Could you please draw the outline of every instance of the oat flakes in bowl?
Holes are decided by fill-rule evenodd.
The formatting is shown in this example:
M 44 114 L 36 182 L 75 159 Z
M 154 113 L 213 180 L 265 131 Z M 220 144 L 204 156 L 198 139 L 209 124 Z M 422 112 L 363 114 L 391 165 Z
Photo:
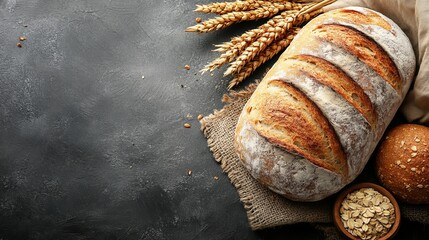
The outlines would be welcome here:
M 387 190 L 380 186 L 372 183 L 361 183 L 356 185 L 351 186 L 340 193 L 335 202 L 333 213 L 334 215 L 334 222 L 337 228 L 346 236 L 350 239 L 391 239 L 397 233 L 400 222 L 400 212 L 398 204 L 392 195 Z

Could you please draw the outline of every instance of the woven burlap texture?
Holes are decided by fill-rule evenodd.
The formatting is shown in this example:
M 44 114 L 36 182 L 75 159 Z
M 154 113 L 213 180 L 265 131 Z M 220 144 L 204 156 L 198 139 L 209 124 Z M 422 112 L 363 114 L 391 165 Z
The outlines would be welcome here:
M 318 202 L 308 203 L 290 201 L 261 185 L 252 177 L 241 163 L 235 152 L 233 141 L 234 137 L 235 127 L 239 116 L 245 104 L 250 97 L 258 83 L 249 85 L 245 90 L 234 92 L 224 96 L 223 100 L 226 104 L 222 110 L 215 110 L 213 114 L 207 116 L 201 120 L 201 128 L 207 139 L 208 145 L 213 154 L 216 161 L 219 162 L 221 167 L 237 190 L 241 201 L 247 213 L 249 223 L 252 229 L 255 230 L 290 224 L 306 222 L 309 223 L 328 223 L 332 222 L 332 215 L 333 197 Z M 417 206 L 401 205 L 402 216 L 408 219 L 424 223 L 429 225 L 429 214 L 427 206 Z

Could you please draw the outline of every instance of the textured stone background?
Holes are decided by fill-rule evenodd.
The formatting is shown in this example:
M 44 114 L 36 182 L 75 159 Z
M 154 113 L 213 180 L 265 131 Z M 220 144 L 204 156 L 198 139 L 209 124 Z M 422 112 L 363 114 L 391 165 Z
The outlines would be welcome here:
M 211 52 L 212 45 L 226 40 L 244 30 L 242 25 L 217 33 L 202 35 L 183 32 L 186 27 L 194 24 L 195 17 L 203 15 L 192 12 L 196 3 L 206 3 L 211 1 L 99 0 L 0 0 L 0 239 L 262 239 L 319 239 L 321 234 L 304 224 L 256 232 L 251 231 L 247 223 L 245 212 L 236 192 L 213 158 L 207 147 L 196 118 L 199 113 L 208 114 L 215 108 L 221 108 L 221 96 L 226 92 L 227 80 L 220 81 L 222 72 L 200 76 L 198 70 L 218 54 Z M 26 36 L 22 49 L 15 46 L 19 36 Z M 190 130 L 182 127 L 185 121 L 193 125 Z M 192 67 L 188 72 L 184 68 L 185 63 Z M 254 77 L 261 77 L 261 69 Z M 192 176 L 187 175 L 188 169 L 192 170 Z M 422 225 L 417 229 L 427 231 Z

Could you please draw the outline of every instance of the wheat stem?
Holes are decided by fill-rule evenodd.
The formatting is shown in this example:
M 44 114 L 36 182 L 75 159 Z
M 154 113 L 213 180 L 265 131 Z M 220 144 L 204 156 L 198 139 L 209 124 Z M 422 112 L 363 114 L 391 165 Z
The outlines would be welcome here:
M 280 31 L 280 29 L 283 25 L 285 18 L 298 12 L 294 10 L 282 12 L 282 14 L 273 18 L 265 24 L 256 29 L 251 30 L 245 33 L 238 37 L 233 38 L 231 41 L 220 45 L 216 45 L 218 48 L 213 51 L 226 51 L 221 56 L 216 59 L 205 66 L 200 72 L 212 71 L 215 69 L 220 67 L 226 63 L 233 61 L 236 57 L 243 53 L 246 48 L 258 39 L 265 33 L 272 31 Z
M 234 79 L 229 82 L 228 90 L 237 85 L 249 76 L 260 66 L 272 58 L 287 47 L 296 35 L 301 28 L 294 28 L 285 38 L 277 40 L 273 42 L 262 52 L 253 59 L 245 64 L 242 71 L 235 75 Z
M 263 33 L 267 32 L 271 27 L 276 27 L 277 24 L 283 21 L 287 17 L 297 13 L 299 12 L 296 10 L 288 10 L 290 11 L 285 11 L 283 12 L 279 15 L 274 17 L 267 22 L 256 29 L 253 29 L 246 32 L 240 36 L 235 37 L 230 40 L 230 42 L 226 42 L 222 44 L 216 45 L 214 45 L 218 48 L 213 51 L 224 52 L 230 50 L 231 50 L 238 44 L 242 44 L 240 43 L 245 42 L 249 43 L 254 42 L 257 38 L 261 37 Z
M 260 37 L 244 50 L 241 54 L 235 61 L 231 63 L 230 67 L 225 71 L 224 76 L 232 74 L 239 73 L 246 63 L 250 61 L 258 54 L 262 51 L 275 40 L 278 38 L 282 38 L 285 34 L 288 31 L 294 26 L 299 26 L 313 17 L 324 11 L 321 8 L 324 4 L 317 3 L 307 6 L 302 9 L 297 13 L 290 16 L 286 17 L 283 22 L 278 23 L 275 28 L 269 28 L 267 32 L 263 33 L 261 37 Z M 312 7 L 313 11 L 307 13 L 306 9 Z M 327 0 L 321 2 L 328 2 L 333 0 Z M 313 8 L 316 4 L 319 8 Z
M 279 31 L 279 26 L 282 26 L 282 22 L 287 16 L 297 12 L 298 11 L 284 11 L 280 16 L 276 16 L 265 24 L 256 29 L 251 30 L 243 34 L 239 37 L 235 37 L 229 42 L 222 45 L 216 45 L 220 48 L 213 50 L 216 51 L 226 51 L 223 54 L 205 66 L 201 71 L 203 73 L 207 71 L 212 71 L 220 67 L 226 63 L 233 61 L 236 57 L 243 53 L 245 49 L 259 38 L 265 33 L 272 29 Z
M 269 7 L 271 6 L 277 8 L 287 10 L 295 9 L 298 10 L 302 8 L 302 4 L 298 3 L 295 3 L 283 0 L 281 1 L 274 1 L 252 0 L 245 1 L 225 2 L 221 2 L 212 3 L 204 5 L 198 5 L 194 11 L 197 12 L 209 13 L 224 14 L 231 12 L 245 11 L 254 10 L 263 7 Z
M 273 16 L 286 9 L 285 5 L 280 5 L 282 6 L 278 8 L 270 6 L 263 6 L 257 9 L 248 11 L 237 12 L 233 12 L 227 13 L 215 18 L 209 19 L 198 24 L 187 28 L 185 31 L 190 32 L 198 32 L 205 33 L 210 32 L 228 27 L 234 23 L 237 23 L 243 21 L 249 21 L 272 17 Z

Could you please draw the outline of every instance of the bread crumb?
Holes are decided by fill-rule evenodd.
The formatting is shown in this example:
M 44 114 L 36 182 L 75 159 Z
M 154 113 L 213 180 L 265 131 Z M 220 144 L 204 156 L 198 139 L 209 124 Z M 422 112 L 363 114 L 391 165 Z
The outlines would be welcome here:
M 214 180 L 218 180 L 220 178 L 218 176 L 214 176 L 213 178 Z
M 22 44 L 18 42 L 16 45 L 17 47 L 22 48 Z
M 25 41 L 27 39 L 23 36 L 20 36 L 19 39 L 21 41 Z
M 191 67 L 189 65 L 185 65 L 184 67 L 186 70 L 190 70 Z
M 204 116 L 201 114 L 200 113 L 197 117 L 198 120 L 201 120 Z
M 202 19 L 199 17 L 198 17 L 195 19 L 196 23 L 201 23 Z
M 186 128 L 191 128 L 191 125 L 189 123 L 185 123 L 184 126 Z
M 188 172 L 188 176 L 191 176 L 192 174 L 192 170 L 189 169 Z

